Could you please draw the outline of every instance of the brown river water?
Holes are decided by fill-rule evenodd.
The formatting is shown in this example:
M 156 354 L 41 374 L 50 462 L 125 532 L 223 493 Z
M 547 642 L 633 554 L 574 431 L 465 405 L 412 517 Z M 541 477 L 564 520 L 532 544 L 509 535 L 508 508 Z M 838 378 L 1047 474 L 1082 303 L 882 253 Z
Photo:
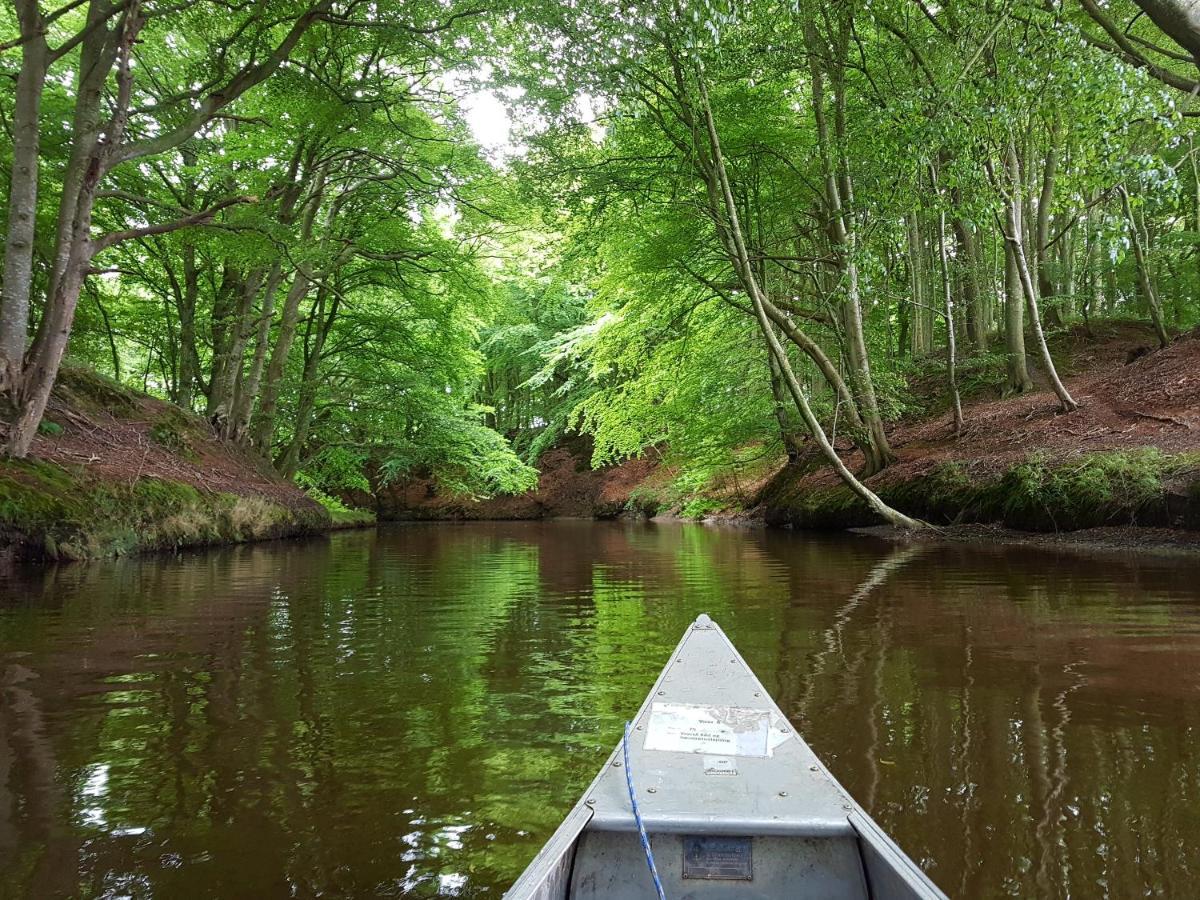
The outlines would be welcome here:
M 317 539 L 0 574 L 0 897 L 498 897 L 528 862 L 600 765 L 691 618 L 706 611 L 723 626 L 789 717 L 841 781 L 945 891 L 955 897 L 1197 896 L 1200 882 L 1200 558 L 1089 557 L 1003 547 L 895 546 L 871 538 L 619 523 L 553 523 L 396 526 Z

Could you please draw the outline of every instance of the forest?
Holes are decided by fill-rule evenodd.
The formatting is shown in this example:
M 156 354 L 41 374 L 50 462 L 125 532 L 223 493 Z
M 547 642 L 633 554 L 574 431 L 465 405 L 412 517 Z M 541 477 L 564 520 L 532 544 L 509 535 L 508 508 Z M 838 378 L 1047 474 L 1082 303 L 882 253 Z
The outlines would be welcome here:
M 0 435 L 7 458 L 37 456 L 38 440 L 62 428 L 45 417 L 59 374 L 81 366 L 204 417 L 217 439 L 257 455 L 282 477 L 330 495 L 424 474 L 446 491 L 480 498 L 532 488 L 541 454 L 574 433 L 588 435 L 597 467 L 653 452 L 670 461 L 679 483 L 697 486 L 753 457 L 827 466 L 882 522 L 920 527 L 868 484 L 894 462 L 894 423 L 936 408 L 958 436 L 976 427 L 964 398 L 1043 392 L 1061 422 L 1088 399 L 1070 392 L 1054 338 L 1120 321 L 1144 325 L 1149 354 L 1167 347 L 1200 319 L 1199 12 L 1185 0 L 874 0 L 675 0 L 671 2 L 458 0 L 406 4 L 357 0 L 10 0 L 0 11 L 0 220 L 5 230 L 0 318 Z

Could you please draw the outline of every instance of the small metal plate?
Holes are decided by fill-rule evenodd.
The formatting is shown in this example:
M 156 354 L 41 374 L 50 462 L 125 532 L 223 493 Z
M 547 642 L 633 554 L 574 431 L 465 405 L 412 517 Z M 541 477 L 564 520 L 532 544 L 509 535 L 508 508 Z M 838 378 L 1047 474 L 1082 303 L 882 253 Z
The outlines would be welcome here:
M 683 836 L 683 879 L 734 880 L 753 881 L 752 837 L 700 836 Z
M 729 757 L 721 757 L 703 756 L 704 770 L 706 775 L 732 776 L 736 776 L 738 772 L 736 763 L 734 759 Z

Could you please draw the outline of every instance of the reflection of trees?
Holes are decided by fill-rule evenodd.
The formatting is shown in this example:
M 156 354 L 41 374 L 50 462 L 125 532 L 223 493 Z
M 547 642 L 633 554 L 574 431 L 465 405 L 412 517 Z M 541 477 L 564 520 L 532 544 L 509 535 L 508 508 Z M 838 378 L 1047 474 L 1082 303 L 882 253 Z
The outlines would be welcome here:
M 779 699 L 793 713 L 807 709 L 801 728 L 843 781 L 915 857 L 928 863 L 935 878 L 957 895 L 1133 895 L 1194 879 L 1200 860 L 1187 845 L 1195 827 L 1197 750 L 1179 739 L 1195 726 L 1197 642 L 1189 604 L 1160 619 L 1163 598 L 1187 598 L 1194 575 L 1149 563 L 1123 579 L 1088 559 L 1040 557 L 1024 551 L 941 549 L 907 567 L 846 614 L 847 598 L 880 557 L 842 559 L 844 591 L 822 604 L 813 604 L 811 584 L 828 580 L 821 572 L 792 569 L 793 595 L 784 640 L 787 654 L 804 662 L 784 683 Z M 1136 602 L 1154 609 L 1130 609 L 1131 581 L 1147 592 Z
M 6 605 L 0 612 L 0 668 L 22 665 L 40 677 L 7 682 L 0 699 L 0 885 L 53 897 L 78 883 L 94 894 L 133 877 L 159 894 L 434 892 L 440 877 L 466 877 L 473 890 L 506 883 L 535 851 L 610 748 L 684 627 L 701 610 L 716 616 L 805 735 L 852 792 L 955 895 L 1188 893 L 1200 867 L 1191 839 L 1200 825 L 1197 607 L 1191 602 L 1194 565 L 1105 562 L 1007 549 L 896 547 L 871 540 L 616 523 L 409 526 L 318 540 L 51 570 L 0 586 Z

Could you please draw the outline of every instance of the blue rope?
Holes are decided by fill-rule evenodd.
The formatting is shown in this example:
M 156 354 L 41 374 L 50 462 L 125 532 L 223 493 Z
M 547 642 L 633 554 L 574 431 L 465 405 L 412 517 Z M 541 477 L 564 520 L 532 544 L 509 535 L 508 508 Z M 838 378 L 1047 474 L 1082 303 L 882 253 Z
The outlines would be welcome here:
M 652 850 L 642 819 L 636 798 L 631 769 L 629 751 L 629 743 L 630 723 L 626 721 L 624 730 L 623 749 L 626 780 L 633 813 L 642 845 L 650 872 L 659 900 L 666 900 L 665 893 L 656 867 Z

